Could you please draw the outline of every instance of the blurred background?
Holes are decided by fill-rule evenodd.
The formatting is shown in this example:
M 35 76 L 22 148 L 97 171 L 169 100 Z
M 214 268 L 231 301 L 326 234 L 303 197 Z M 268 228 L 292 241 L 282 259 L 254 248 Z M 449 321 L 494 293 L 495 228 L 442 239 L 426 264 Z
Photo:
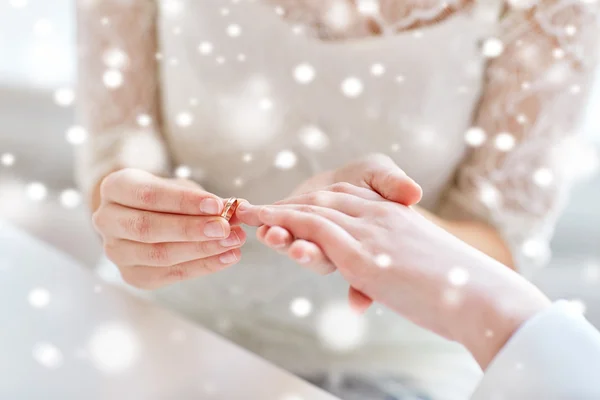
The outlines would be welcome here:
M 70 255 L 83 264 L 92 268 L 99 258 L 101 251 L 100 244 L 92 230 L 85 202 L 75 188 L 72 175 L 72 149 L 85 139 L 85 132 L 74 125 L 75 35 L 73 0 L 0 0 L 0 219 L 7 220 Z M 586 308 L 589 319 L 600 327 L 600 177 L 597 157 L 600 146 L 600 79 L 596 79 L 592 100 L 587 110 L 587 119 L 582 133 L 590 139 L 590 157 L 580 160 L 588 175 L 573 191 L 571 201 L 558 226 L 552 247 L 554 256 L 550 266 L 539 272 L 535 280 L 550 296 L 574 299 Z

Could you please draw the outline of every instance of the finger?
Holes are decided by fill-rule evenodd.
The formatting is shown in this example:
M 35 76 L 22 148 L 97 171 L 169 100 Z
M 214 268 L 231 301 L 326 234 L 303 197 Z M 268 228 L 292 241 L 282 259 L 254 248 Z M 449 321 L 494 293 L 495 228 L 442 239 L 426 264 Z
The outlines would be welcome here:
M 268 246 L 277 251 L 285 253 L 294 240 L 293 236 L 286 230 L 281 227 L 275 226 L 273 227 L 269 227 L 264 234 L 263 242 Z
M 230 232 L 230 225 L 222 217 L 194 216 L 187 216 L 171 214 L 164 214 L 138 210 L 129 208 L 115 204 L 110 204 L 103 207 L 94 214 L 94 224 L 106 236 L 146 243 L 187 242 L 205 241 L 228 238 Z
M 116 264 L 120 266 L 126 266 L 143 265 L 157 267 L 165 267 L 224 253 L 229 250 L 241 247 L 244 243 L 246 239 L 246 233 L 239 227 L 233 227 L 228 238 L 222 240 L 191 242 L 157 243 L 150 244 L 137 242 L 126 240 L 118 240 L 111 244 L 105 245 L 105 251 L 108 258 Z
M 351 194 L 324 190 L 325 191 L 317 191 L 304 194 L 283 200 L 274 205 L 301 205 L 316 206 L 336 210 L 349 216 L 356 217 L 362 215 L 368 207 L 368 201 L 363 198 Z M 346 185 L 339 184 L 337 188 L 345 187 Z M 307 213 L 313 210 L 306 209 Z M 378 197 L 380 196 L 374 193 L 372 194 Z M 353 186 L 349 184 L 346 186 Z
M 230 219 L 229 222 L 231 226 L 235 226 L 240 225 L 243 223 L 240 219 L 238 215 L 237 211 L 242 204 L 250 204 L 247 200 L 243 199 L 238 199 L 238 204 L 236 210 Z M 224 202 L 226 201 L 225 199 Z
M 370 263 L 366 261 L 368 256 L 358 241 L 350 234 L 346 228 L 348 224 L 346 220 L 352 218 L 340 213 L 344 218 L 340 218 L 339 224 L 334 222 L 326 217 L 317 213 L 310 213 L 291 208 L 296 206 L 263 206 L 258 216 L 263 224 L 271 226 L 281 226 L 290 232 L 295 238 L 302 239 L 314 243 L 322 250 L 324 254 L 338 269 L 352 267 L 353 273 L 358 274 Z M 336 212 L 336 211 L 322 208 L 328 212 Z
M 270 227 L 266 225 L 262 225 L 257 229 L 256 234 L 257 237 L 260 242 L 266 245 L 266 243 L 264 239 L 266 234 Z
M 195 260 L 167 267 L 158 267 L 144 266 L 124 267 L 120 268 L 121 274 L 124 280 L 131 285 L 143 289 L 152 290 L 181 281 L 193 279 L 199 277 L 220 271 L 239 262 L 241 258 L 241 253 L 239 249 L 233 249 L 221 254 L 213 256 L 203 259 Z
M 386 199 L 392 201 L 408 206 L 413 205 L 419 202 L 422 196 L 422 190 L 418 184 L 404 173 L 390 157 L 380 154 L 373 154 L 336 171 L 334 175 L 334 180 L 339 182 L 344 181 L 353 182 L 358 181 L 357 185 L 361 185 L 368 189 L 372 189 Z
M 369 297 L 364 294 L 351 286 L 348 293 L 349 301 L 351 308 L 356 312 L 360 314 L 365 313 L 372 304 L 373 300 Z
M 388 200 L 409 206 L 418 203 L 422 197 L 422 188 L 402 170 L 390 157 L 379 155 L 375 155 L 377 162 L 370 163 L 366 169 L 364 177 L 365 183 L 375 191 Z
M 330 274 L 336 270 L 335 266 L 328 259 L 320 248 L 315 243 L 300 239 L 294 241 L 290 246 L 287 252 L 288 256 L 299 264 L 312 270 L 322 275 Z
M 258 217 L 258 207 L 250 204 L 249 202 L 241 202 L 236 211 L 235 215 L 233 219 L 237 222 L 245 224 L 249 226 L 259 227 L 263 225 Z
M 101 191 L 103 199 L 129 207 L 143 210 L 176 214 L 193 215 L 219 215 L 223 208 L 223 201 L 218 197 L 201 189 L 189 185 L 185 185 L 153 175 L 145 171 L 133 169 L 123 169 L 107 176 L 102 182 Z

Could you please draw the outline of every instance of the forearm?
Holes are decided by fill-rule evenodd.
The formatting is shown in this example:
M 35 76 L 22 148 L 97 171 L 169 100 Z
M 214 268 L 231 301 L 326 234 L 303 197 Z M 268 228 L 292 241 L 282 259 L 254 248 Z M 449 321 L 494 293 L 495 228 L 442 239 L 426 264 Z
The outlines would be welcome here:
M 496 230 L 490 226 L 477 221 L 452 221 L 437 216 L 420 207 L 414 208 L 425 217 L 455 236 L 464 242 L 477 249 L 512 269 L 515 269 L 514 261 L 509 248 Z

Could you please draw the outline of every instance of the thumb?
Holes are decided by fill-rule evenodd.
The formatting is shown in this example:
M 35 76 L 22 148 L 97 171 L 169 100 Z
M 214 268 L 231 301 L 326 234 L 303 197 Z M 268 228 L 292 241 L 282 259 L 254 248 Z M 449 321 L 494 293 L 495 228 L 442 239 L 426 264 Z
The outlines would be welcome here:
M 392 159 L 386 156 L 378 156 L 374 162 L 370 162 L 367 167 L 364 174 L 364 181 L 370 188 L 378 193 L 387 200 L 408 206 L 416 205 L 422 199 L 422 188 L 399 167 L 398 167 Z

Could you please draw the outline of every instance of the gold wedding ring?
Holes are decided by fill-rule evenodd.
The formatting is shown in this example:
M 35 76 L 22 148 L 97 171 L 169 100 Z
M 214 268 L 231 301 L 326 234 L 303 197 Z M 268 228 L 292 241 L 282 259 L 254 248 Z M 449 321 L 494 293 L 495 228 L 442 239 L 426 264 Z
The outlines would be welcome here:
M 234 197 L 230 198 L 229 198 L 225 204 L 223 211 L 220 216 L 224 218 L 228 221 L 233 217 L 237 208 L 240 203 L 238 199 Z

